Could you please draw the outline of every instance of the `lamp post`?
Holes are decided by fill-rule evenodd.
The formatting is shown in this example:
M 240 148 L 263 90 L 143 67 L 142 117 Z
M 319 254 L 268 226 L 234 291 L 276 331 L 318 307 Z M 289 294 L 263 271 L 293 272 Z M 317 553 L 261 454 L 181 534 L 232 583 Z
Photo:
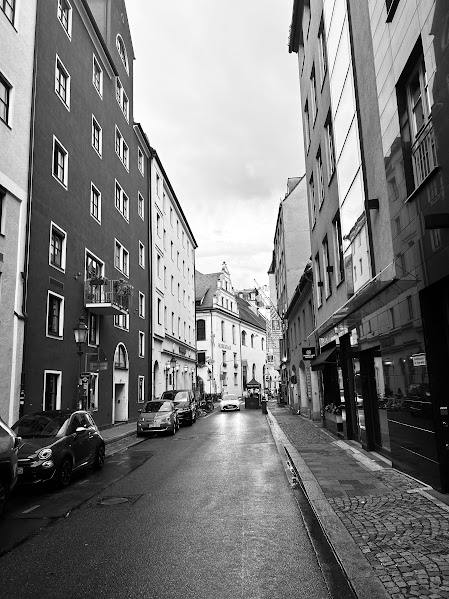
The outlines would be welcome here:
M 79 402 L 84 409 L 81 393 L 82 388 L 81 377 L 82 370 L 81 361 L 82 356 L 84 352 L 83 347 L 86 342 L 89 329 L 85 323 L 84 316 L 81 315 L 78 324 L 74 327 L 73 331 L 74 331 L 75 342 L 78 348 L 77 353 L 79 361 L 79 382 L 78 386 L 79 390 Z
M 177 365 L 177 362 L 175 358 L 173 356 L 170 361 L 170 366 L 172 370 L 172 379 L 173 391 L 175 388 L 175 369 Z

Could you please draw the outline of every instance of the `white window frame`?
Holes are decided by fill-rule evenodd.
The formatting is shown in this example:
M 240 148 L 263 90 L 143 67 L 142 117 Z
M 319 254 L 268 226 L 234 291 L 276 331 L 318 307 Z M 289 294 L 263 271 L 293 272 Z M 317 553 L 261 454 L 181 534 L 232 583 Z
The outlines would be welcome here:
M 140 240 L 139 242 L 139 266 L 144 269 L 145 269 L 145 246 Z
M 145 319 L 145 294 L 139 291 L 139 302 L 138 306 L 139 316 L 140 318 Z
M 138 169 L 140 173 L 144 176 L 145 167 L 144 166 L 144 155 L 141 149 L 139 147 L 138 150 Z
M 123 136 L 117 126 L 115 126 L 115 151 L 120 160 L 127 171 L 129 171 L 129 147 L 125 141 Z
M 98 59 L 93 54 L 93 63 L 92 80 L 94 87 L 101 98 L 103 98 L 103 70 Z M 97 84 L 97 71 L 98 73 L 98 87 Z
M 68 0 L 58 0 L 57 13 L 57 18 L 70 41 L 72 36 L 72 6 Z M 65 26 L 62 18 L 63 12 L 62 12 L 64 7 L 67 11 L 67 27 Z M 63 8 L 63 3 L 65 5 Z
M 115 238 L 114 251 L 114 267 L 120 272 L 127 277 L 129 277 L 129 253 L 123 245 Z M 117 250 L 119 250 L 119 265 L 117 265 Z M 124 260 L 126 255 L 126 261 Z
M 93 148 L 100 158 L 102 158 L 102 128 L 97 120 L 93 114 L 92 116 L 92 133 L 91 137 L 92 137 L 91 141 L 92 145 Z M 98 143 L 99 147 L 97 148 L 94 143 L 94 132 L 98 130 Z
M 139 358 L 144 358 L 145 356 L 145 334 L 143 331 L 139 331 L 139 345 L 138 349 L 139 353 Z
M 14 102 L 13 101 L 13 87 L 10 81 L 5 77 L 4 73 L 0 72 L 0 81 L 5 89 L 7 98 L 5 103 L 2 98 L 2 104 L 6 109 L 6 120 L 2 117 L 0 117 L 0 121 L 4 123 L 9 127 L 12 127 L 12 115 Z
M 70 111 L 70 102 L 71 82 L 71 78 L 69 73 L 64 64 L 58 55 L 56 53 L 55 66 L 55 92 L 58 97 L 68 111 Z M 60 78 L 59 74 L 62 73 L 65 79 L 65 92 L 66 98 L 64 99 L 58 91 Z
M 94 412 L 98 411 L 98 394 L 99 378 L 99 374 L 97 373 L 91 373 L 90 376 L 90 385 L 89 383 L 90 389 L 90 397 L 91 401 L 90 405 L 89 410 Z M 94 394 L 91 394 L 91 390 L 93 386 L 95 390 Z M 92 385 L 92 381 L 94 381 L 95 379 L 95 385 Z
M 68 152 L 66 149 L 56 137 L 57 136 L 53 136 L 52 161 L 52 175 L 55 180 L 62 186 L 66 189 L 68 188 L 68 159 L 69 157 Z M 61 151 L 62 149 L 61 155 L 62 153 L 64 161 L 63 168 L 63 181 L 55 174 L 54 170 L 55 156 L 56 146 L 58 146 Z
M 144 221 L 145 217 L 145 213 L 144 215 L 145 210 L 145 206 L 144 199 L 143 195 L 139 192 L 138 193 L 138 213 L 140 218 Z
M 46 330 L 46 336 L 47 338 L 60 341 L 63 340 L 64 324 L 64 314 L 65 300 L 64 296 L 61 295 L 49 290 L 47 292 L 46 318 L 45 324 Z M 50 296 L 58 298 L 60 302 L 59 321 L 58 326 L 58 333 L 54 335 L 50 334 L 48 330 L 48 325 L 50 302 Z
M 43 382 L 42 409 L 44 410 L 45 406 L 46 384 L 46 380 L 47 374 L 51 374 L 58 375 L 57 382 L 57 389 L 56 402 L 55 409 L 61 409 L 61 401 L 62 379 L 62 371 L 52 370 L 44 370 L 43 377 Z
M 99 324 L 100 320 L 98 315 L 93 313 L 94 312 L 89 312 L 88 317 L 88 327 L 89 329 L 87 337 L 87 343 L 89 347 L 97 347 L 99 344 Z M 90 340 L 90 338 L 92 330 L 92 323 L 91 318 L 92 316 L 96 316 L 95 337 L 95 341 L 92 343 Z
M 138 403 L 144 403 L 145 401 L 145 376 L 139 375 L 138 378 Z
M 90 203 L 90 214 L 94 220 L 101 224 L 101 193 L 95 185 L 91 182 Z M 93 211 L 93 199 L 94 193 L 95 191 L 98 197 L 98 216 L 95 215 Z
M 67 235 L 65 231 L 55 223 L 51 220 L 50 227 L 50 233 L 49 256 L 49 265 L 57 270 L 61 272 L 65 272 L 66 268 L 66 243 Z M 62 238 L 61 251 L 61 266 L 54 264 L 51 259 L 52 251 L 52 243 L 53 231 L 56 231 L 58 235 Z
M 99 266 L 100 268 L 98 273 L 94 273 L 100 276 L 104 276 L 104 272 L 105 266 L 104 262 L 97 256 L 92 252 L 86 248 L 85 251 L 84 265 L 85 271 L 84 276 L 86 281 L 89 278 L 88 273 L 87 263 L 89 258 Z
M 124 192 L 123 188 L 115 178 L 114 195 L 114 203 L 116 208 L 125 220 L 129 223 L 129 199 L 128 195 Z M 119 194 L 117 197 L 117 190 L 119 190 Z
M 128 97 L 120 80 L 119 77 L 116 77 L 116 99 L 125 118 L 128 123 L 129 121 L 129 101 Z
M 123 39 L 121 35 L 117 33 L 116 40 L 116 44 L 117 50 L 127 74 L 129 74 L 129 66 L 127 52 L 125 44 Z
M 113 320 L 114 327 L 118 328 L 122 330 L 129 331 L 129 315 L 127 314 L 122 314 L 118 315 L 114 315 L 114 322 Z M 125 324 L 119 324 L 123 322 Z

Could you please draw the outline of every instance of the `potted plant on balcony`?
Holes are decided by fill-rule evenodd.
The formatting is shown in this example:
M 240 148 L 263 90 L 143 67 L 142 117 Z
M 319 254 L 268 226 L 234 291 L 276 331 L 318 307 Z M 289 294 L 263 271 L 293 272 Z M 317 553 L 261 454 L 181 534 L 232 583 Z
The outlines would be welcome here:
M 107 277 L 106 277 L 102 275 L 93 275 L 86 281 L 88 282 L 90 286 L 102 286 L 107 285 L 108 281 Z
M 114 291 L 116 295 L 126 300 L 130 300 L 133 294 L 134 288 L 129 282 L 124 279 L 118 279 L 114 281 Z

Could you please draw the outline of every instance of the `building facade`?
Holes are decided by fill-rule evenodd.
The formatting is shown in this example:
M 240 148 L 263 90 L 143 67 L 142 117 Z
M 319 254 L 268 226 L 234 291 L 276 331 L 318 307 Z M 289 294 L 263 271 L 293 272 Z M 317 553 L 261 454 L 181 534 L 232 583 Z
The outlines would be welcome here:
M 151 380 L 151 337 L 150 304 L 151 244 L 149 217 L 149 148 L 141 129 L 133 124 L 133 49 L 124 0 L 85 0 L 70 3 L 66 0 L 51 0 L 38 3 L 36 42 L 32 191 L 27 254 L 26 345 L 23 374 L 25 392 L 23 412 L 83 406 L 92 410 L 99 426 L 135 418 L 140 404 L 147 398 Z M 76 346 L 73 328 L 87 326 L 87 342 Z
M 266 362 L 267 345 L 266 340 L 266 320 L 257 312 L 257 307 L 253 307 L 244 299 L 238 296 L 234 290 L 229 271 L 223 262 L 222 271 L 205 275 L 197 271 L 195 293 L 196 307 L 197 371 L 199 386 L 204 393 L 218 393 L 243 395 L 246 390 L 246 383 L 255 378 L 262 386 L 267 369 Z
M 0 6 L 0 137 L 2 141 L 0 145 L 0 334 L 2 349 L 0 363 L 0 417 L 10 425 L 17 419 L 22 388 L 21 382 L 25 318 L 24 304 L 25 294 L 23 274 L 25 270 L 25 250 L 27 242 L 27 215 L 29 208 L 30 170 L 30 149 L 32 134 L 33 69 L 36 14 L 36 1 L 25 3 L 3 2 Z
M 447 412 L 442 373 L 448 351 L 446 278 L 447 262 L 445 177 L 446 165 L 446 117 L 444 113 L 447 86 L 440 83 L 447 77 L 446 28 L 449 7 L 443 2 L 365 0 L 320 3 L 294 2 L 289 51 L 298 52 L 304 128 L 317 327 L 315 331 L 321 352 L 315 365 L 320 368 L 324 406 L 339 408 L 343 421 L 343 434 L 390 457 L 394 466 L 442 490 L 448 491 Z
M 194 389 L 196 378 L 195 288 L 195 252 L 197 244 L 172 186 L 156 151 L 151 149 L 151 192 L 153 252 L 153 278 L 152 291 L 153 313 L 153 350 L 152 375 L 153 397 L 158 398 L 166 389 Z

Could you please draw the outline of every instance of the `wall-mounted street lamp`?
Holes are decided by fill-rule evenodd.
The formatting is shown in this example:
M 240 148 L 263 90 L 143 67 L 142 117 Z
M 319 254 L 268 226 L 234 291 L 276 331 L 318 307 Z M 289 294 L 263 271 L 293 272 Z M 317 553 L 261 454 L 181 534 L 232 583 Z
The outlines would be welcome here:
M 179 369 L 179 367 L 177 367 L 177 359 L 176 361 L 175 357 L 172 357 L 170 361 L 170 366 L 172 370 L 172 377 L 173 391 L 175 388 L 175 370 Z
M 83 409 L 84 407 L 82 397 L 82 383 L 81 379 L 82 369 L 81 359 L 84 352 L 83 347 L 87 340 L 89 330 L 85 322 L 84 316 L 81 315 L 78 324 L 73 328 L 75 341 L 77 345 L 77 352 L 79 363 L 79 400 Z

